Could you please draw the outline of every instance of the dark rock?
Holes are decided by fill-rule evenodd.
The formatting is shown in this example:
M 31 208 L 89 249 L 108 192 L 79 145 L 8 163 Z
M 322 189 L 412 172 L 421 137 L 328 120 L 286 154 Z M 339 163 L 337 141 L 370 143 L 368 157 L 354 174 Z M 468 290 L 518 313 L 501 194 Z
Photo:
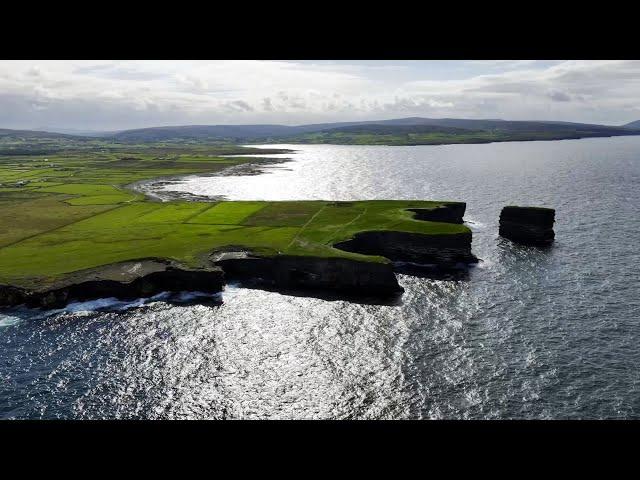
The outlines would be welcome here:
M 416 271 L 429 276 L 447 273 L 458 273 L 479 260 L 471 253 L 472 232 L 456 234 L 428 235 L 391 231 L 370 231 L 356 234 L 353 239 L 338 243 L 334 247 L 348 252 L 385 257 L 394 263 L 380 263 L 341 258 L 327 258 L 280 255 L 273 257 L 257 257 L 245 252 L 219 252 L 212 257 L 213 263 L 223 269 L 227 280 L 251 281 L 260 284 L 283 289 L 303 289 L 330 290 L 352 295 L 379 296 L 397 295 L 403 291 L 397 281 L 394 272 L 410 273 Z M 465 204 L 455 204 L 449 209 L 443 209 L 446 213 L 437 213 L 440 222 L 445 217 L 457 223 L 464 213 Z
M 507 206 L 502 209 L 500 216 L 499 235 L 521 244 L 535 246 L 547 246 L 552 244 L 555 237 L 553 226 L 555 218 L 555 210 L 548 208 Z
M 471 246 L 472 236 L 471 232 L 455 234 L 425 235 L 413 233 L 389 231 L 371 231 L 356 234 L 353 239 L 335 244 L 334 247 L 351 252 L 369 255 L 379 255 L 387 258 L 395 262 L 408 262 L 421 265 L 432 265 L 442 270 L 458 268 L 462 265 L 477 263 L 478 259 L 471 253 Z
M 5 306 L 13 306 L 22 304 L 26 302 L 27 293 L 25 290 L 15 287 L 7 285 L 0 285 L 0 307 Z
M 216 256 L 212 261 L 223 269 L 227 280 L 252 281 L 256 283 L 283 289 L 302 289 L 336 291 L 351 295 L 376 296 L 392 296 L 400 294 L 403 290 L 398 283 L 390 263 L 378 263 L 339 258 L 327 258 L 281 255 L 274 257 L 256 257 L 240 253 L 227 253 Z
M 408 210 L 417 214 L 413 217 L 418 220 L 439 222 L 463 224 L 463 218 L 466 208 L 466 203 L 462 202 L 449 202 L 433 209 L 416 208 L 408 209 Z
M 81 301 L 112 297 L 125 300 L 152 296 L 167 291 L 196 291 L 214 293 L 222 291 L 224 284 L 224 274 L 220 268 L 193 269 L 158 260 L 145 260 L 138 262 L 125 262 L 85 271 L 77 272 L 66 277 L 54 285 L 30 290 L 4 286 L 0 288 L 0 306 L 12 306 L 22 304 L 32 307 L 49 308 L 60 308 L 73 301 Z

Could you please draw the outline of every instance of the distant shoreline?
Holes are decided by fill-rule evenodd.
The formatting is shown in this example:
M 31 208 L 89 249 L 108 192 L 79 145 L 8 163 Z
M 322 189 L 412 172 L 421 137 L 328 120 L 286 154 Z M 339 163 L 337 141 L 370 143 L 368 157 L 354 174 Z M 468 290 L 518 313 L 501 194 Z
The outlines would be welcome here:
M 293 159 L 289 158 L 278 159 L 263 157 L 252 158 L 253 162 L 232 165 L 220 171 L 216 172 L 171 176 L 139 181 L 125 186 L 128 190 L 145 195 L 151 201 L 157 201 L 161 202 L 172 201 L 215 202 L 226 200 L 223 195 L 212 196 L 196 195 L 188 192 L 170 191 L 161 190 L 158 188 L 164 185 L 180 183 L 188 178 L 199 177 L 240 176 L 251 176 L 263 174 L 268 166 L 290 162 Z M 233 155 L 236 159 L 238 156 Z
M 350 142 L 328 141 L 303 141 L 299 139 L 290 139 L 289 143 L 282 139 L 272 142 L 244 142 L 243 145 L 251 146 L 260 145 L 282 144 L 299 145 L 338 145 L 361 146 L 386 146 L 390 147 L 399 146 L 429 146 L 452 145 L 479 145 L 497 143 L 528 142 L 554 141 L 573 140 L 580 140 L 594 138 L 611 138 L 635 136 L 640 136 L 640 131 L 621 135 L 599 135 L 569 136 L 557 138 L 516 138 L 494 139 L 475 139 L 467 141 L 465 140 L 456 141 L 452 139 L 439 141 L 419 142 L 409 142 L 387 143 L 382 142 L 368 143 Z

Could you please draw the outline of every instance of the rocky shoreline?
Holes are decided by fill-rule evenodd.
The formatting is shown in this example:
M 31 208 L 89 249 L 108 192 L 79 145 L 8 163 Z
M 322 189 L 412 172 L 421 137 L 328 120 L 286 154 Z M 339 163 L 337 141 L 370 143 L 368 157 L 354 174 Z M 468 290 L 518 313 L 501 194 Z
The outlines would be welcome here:
M 27 288 L 0 284 L 0 308 L 24 304 L 30 307 L 45 308 L 60 308 L 71 302 L 113 297 L 124 300 L 148 297 L 164 292 L 193 291 L 219 294 L 227 283 L 238 281 L 281 291 L 292 290 L 308 291 L 310 295 L 321 292 L 331 292 L 347 296 L 388 298 L 400 296 L 404 290 L 399 284 L 395 273 L 405 271 L 406 266 L 435 274 L 466 269 L 479 260 L 471 253 L 472 233 L 430 235 L 396 231 L 365 231 L 355 235 L 352 239 L 337 243 L 334 247 L 348 252 L 385 257 L 387 261 L 360 260 L 351 258 L 281 255 L 259 256 L 246 251 L 214 251 L 201 268 L 189 268 L 169 260 L 156 258 L 122 262 L 73 273 L 52 284 Z M 435 209 L 411 209 L 419 220 L 461 223 L 466 204 L 452 202 Z
M 386 298 L 400 296 L 404 290 L 399 284 L 395 274 L 405 262 L 441 273 L 447 271 L 465 268 L 478 261 L 471 253 L 471 235 L 424 235 L 401 232 L 363 232 L 351 240 L 334 245 L 338 248 L 355 253 L 385 256 L 389 261 L 381 262 L 335 257 L 277 255 L 272 257 L 262 257 L 246 252 L 213 252 L 207 265 L 200 268 L 190 268 L 165 259 L 146 259 L 124 262 L 73 273 L 53 285 L 25 288 L 9 285 L 0 285 L 0 307 L 23 305 L 39 308 L 60 308 L 71 302 L 113 297 L 124 300 L 148 297 L 164 292 L 193 291 L 216 293 L 222 292 L 226 283 L 239 281 L 282 291 L 294 289 L 308 292 L 312 295 L 322 292 L 331 292 L 347 296 L 374 297 Z
M 72 273 L 56 282 L 29 288 L 12 285 L 0 285 L 0 307 L 24 306 L 40 308 L 60 308 L 71 302 L 113 297 L 123 300 L 128 300 L 149 297 L 165 292 L 195 291 L 214 294 L 221 292 L 229 282 L 239 282 L 277 291 L 305 291 L 312 297 L 326 291 L 344 297 L 392 298 L 401 295 L 404 290 L 398 283 L 395 273 L 407 273 L 442 278 L 456 272 L 463 274 L 479 261 L 471 251 L 472 232 L 454 233 L 426 234 L 387 230 L 357 232 L 352 238 L 333 244 L 334 248 L 352 253 L 383 258 L 382 260 L 281 254 L 270 256 L 261 256 L 245 250 L 215 251 L 198 268 L 186 267 L 168 259 L 149 258 L 112 264 Z M 550 246 L 554 239 L 553 225 L 556 211 L 548 208 L 507 206 L 501 211 L 499 235 L 518 243 L 537 246 Z M 408 208 L 417 220 L 462 224 L 467 204 L 460 202 L 448 202 L 434 209 L 420 208 Z
M 74 273 L 55 284 L 46 287 L 22 288 L 9 285 L 0 285 L 0 307 L 10 307 L 24 304 L 29 307 L 50 309 L 63 307 L 72 302 L 114 297 L 123 300 L 131 300 L 139 298 L 150 297 L 163 292 L 192 291 L 215 293 L 222 291 L 224 284 L 224 275 L 221 269 L 217 267 L 198 269 L 187 268 L 170 261 L 159 259 L 146 259 L 135 262 L 129 261 Z
M 215 202 L 226 200 L 226 197 L 221 195 L 213 196 L 197 195 L 187 192 L 164 190 L 161 187 L 168 185 L 180 184 L 187 178 L 195 175 L 177 175 L 173 176 L 135 182 L 126 186 L 130 190 L 144 195 L 150 199 L 156 201 L 164 202 L 168 201 Z M 251 162 L 237 165 L 233 165 L 218 172 L 197 174 L 198 177 L 235 176 L 250 176 L 259 175 L 265 173 L 269 167 L 289 162 L 291 158 L 277 158 L 257 157 Z

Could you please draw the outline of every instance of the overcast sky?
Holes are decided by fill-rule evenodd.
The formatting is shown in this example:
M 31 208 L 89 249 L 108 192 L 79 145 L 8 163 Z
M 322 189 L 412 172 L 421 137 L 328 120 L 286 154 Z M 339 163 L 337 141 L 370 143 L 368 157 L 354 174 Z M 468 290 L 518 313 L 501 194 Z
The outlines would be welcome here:
M 163 125 L 274 123 L 293 125 L 319 122 L 385 119 L 412 116 L 437 117 L 556 120 L 610 124 L 621 124 L 640 119 L 640 61 L 505 61 L 0 61 L 0 128 L 47 129 L 114 130 Z

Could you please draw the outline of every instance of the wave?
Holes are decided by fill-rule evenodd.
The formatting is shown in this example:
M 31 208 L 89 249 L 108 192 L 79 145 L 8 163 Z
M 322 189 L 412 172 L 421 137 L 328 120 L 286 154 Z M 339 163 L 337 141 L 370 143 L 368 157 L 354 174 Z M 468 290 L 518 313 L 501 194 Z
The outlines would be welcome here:
M 6 315 L 0 315 L 0 328 L 12 326 L 16 325 L 22 322 L 22 319 L 18 317 Z
M 194 292 L 180 291 L 182 292 L 162 292 L 156 295 L 150 297 L 140 298 L 133 300 L 122 300 L 112 297 L 97 299 L 88 301 L 71 303 L 60 309 L 47 311 L 48 315 L 60 313 L 74 313 L 104 311 L 122 311 L 134 308 L 138 308 L 151 303 L 161 301 L 169 301 L 175 303 L 187 303 L 201 297 L 220 298 L 220 294 L 214 294 L 196 291 Z
M 487 225 L 481 222 L 469 219 L 464 219 L 464 224 L 466 225 L 473 230 L 483 230 L 485 229 Z

